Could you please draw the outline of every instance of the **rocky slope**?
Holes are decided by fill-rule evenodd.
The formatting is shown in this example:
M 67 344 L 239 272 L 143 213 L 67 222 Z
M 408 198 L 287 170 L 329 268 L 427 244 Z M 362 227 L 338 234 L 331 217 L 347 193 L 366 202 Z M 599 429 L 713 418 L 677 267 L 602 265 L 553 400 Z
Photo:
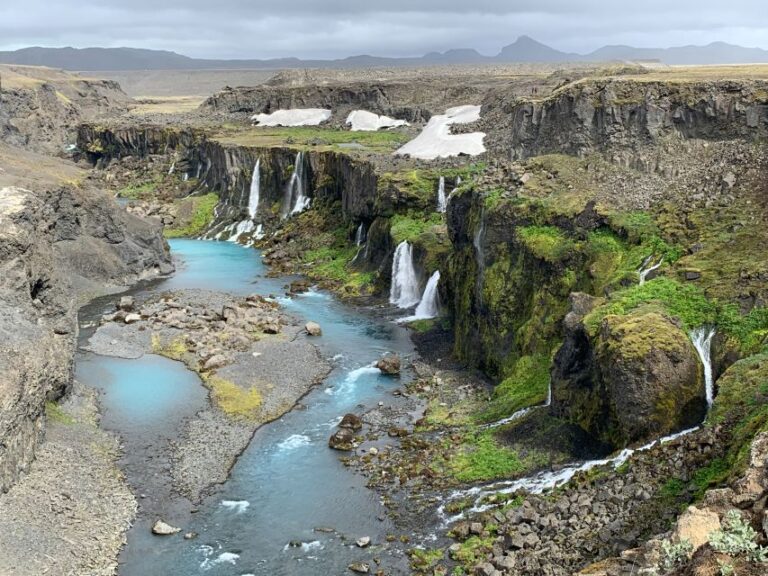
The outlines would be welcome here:
M 43 67 L 13 66 L 2 65 L 0 69 L 0 137 L 5 143 L 52 154 L 61 154 L 67 145 L 74 144 L 74 136 L 77 126 L 83 121 L 120 113 L 128 109 L 130 100 L 122 91 L 116 82 L 85 78 L 77 75 Z
M 3 399 L 0 415 L 0 433 L 4 439 L 0 453 L 0 490 L 5 491 L 28 466 L 41 439 L 45 425 L 45 401 L 62 395 L 71 384 L 77 308 L 87 300 L 107 290 L 115 290 L 144 278 L 149 278 L 172 270 L 167 249 L 156 227 L 128 215 L 102 194 L 64 188 L 42 193 L 16 188 L 1 188 L 0 193 L 1 225 L 0 265 L 3 269 L 0 300 L 2 341 L 0 359 L 5 375 L 0 392 Z

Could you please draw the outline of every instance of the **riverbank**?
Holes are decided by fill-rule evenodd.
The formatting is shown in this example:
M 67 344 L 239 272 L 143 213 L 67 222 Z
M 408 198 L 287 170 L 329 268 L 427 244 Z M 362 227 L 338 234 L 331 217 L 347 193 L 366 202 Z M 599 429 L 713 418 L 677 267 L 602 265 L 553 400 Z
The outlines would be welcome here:
M 42 574 L 89 574 L 95 576 L 107 576 L 115 573 L 118 553 L 125 542 L 125 533 L 136 515 L 137 502 L 117 464 L 121 444 L 116 436 L 100 428 L 96 391 L 76 382 L 68 396 L 59 404 L 48 403 L 48 425 L 45 439 L 38 449 L 36 458 L 23 478 L 0 498 L 0 548 L 2 559 L 0 573 L 17 576 L 38 576 Z

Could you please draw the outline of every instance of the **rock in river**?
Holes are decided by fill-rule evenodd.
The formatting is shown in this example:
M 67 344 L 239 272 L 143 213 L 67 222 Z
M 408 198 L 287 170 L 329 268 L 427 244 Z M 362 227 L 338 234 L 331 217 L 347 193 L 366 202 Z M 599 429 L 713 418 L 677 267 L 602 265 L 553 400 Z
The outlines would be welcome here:
M 162 536 L 166 536 L 175 534 L 181 531 L 181 529 L 172 526 L 168 524 L 161 520 L 157 520 L 152 528 L 152 533 L 156 535 Z
M 384 375 L 399 375 L 401 368 L 401 361 L 398 355 L 394 354 L 389 354 L 379 359 L 376 366 Z
M 347 428 L 341 428 L 333 434 L 329 440 L 329 447 L 336 450 L 351 451 L 354 447 L 354 432 Z
M 356 573 L 363 574 L 368 574 L 370 571 L 370 565 L 366 563 L 362 562 L 354 562 L 348 566 L 349 570 Z
M 351 413 L 347 413 L 342 419 L 338 426 L 340 428 L 346 428 L 355 431 L 359 431 L 362 427 L 362 421 L 359 417 Z
M 322 330 L 319 324 L 312 321 L 306 322 L 305 328 L 309 336 L 322 336 Z

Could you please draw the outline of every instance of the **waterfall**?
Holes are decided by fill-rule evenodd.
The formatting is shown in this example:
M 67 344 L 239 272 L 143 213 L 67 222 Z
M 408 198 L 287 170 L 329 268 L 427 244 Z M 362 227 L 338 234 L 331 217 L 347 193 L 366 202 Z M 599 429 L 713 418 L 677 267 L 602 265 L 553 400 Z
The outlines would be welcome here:
M 171 165 L 168 172 L 168 175 L 172 175 L 174 173 L 176 162 L 175 164 L 175 160 Z
M 390 298 L 390 303 L 396 305 L 400 308 L 409 308 L 414 306 L 419 303 L 420 299 L 417 276 L 414 267 L 412 255 L 412 247 L 408 242 L 404 241 L 397 246 L 393 259 Z
M 473 238 L 473 245 L 475 249 L 477 266 L 477 273 L 475 291 L 476 296 L 479 304 L 482 304 L 482 289 L 484 281 L 484 264 L 485 258 L 482 243 L 484 238 L 485 232 L 484 207 L 480 215 L 480 222 Z
M 642 285 L 646 282 L 647 276 L 652 272 L 658 269 L 664 262 L 664 258 L 662 256 L 657 264 L 651 264 L 653 258 L 653 254 L 647 258 L 645 260 L 638 271 L 640 279 L 639 280 L 639 284 Z
M 366 240 L 365 235 L 364 224 L 361 222 L 356 232 L 355 240 L 356 246 L 360 247 Z
M 228 239 L 228 241 L 233 242 L 237 242 L 242 234 L 247 234 L 253 231 L 255 227 L 253 222 L 250 220 L 243 220 L 236 225 L 234 232 Z
M 708 408 L 711 408 L 714 398 L 714 383 L 711 359 L 711 346 L 712 340 L 715 334 L 715 330 L 710 328 L 699 328 L 694 330 L 690 333 L 690 337 L 702 363 L 704 370 L 706 398 Z
M 440 273 L 438 269 L 430 278 L 425 288 L 421 299 L 415 311 L 413 319 L 428 319 L 437 317 L 439 313 L 439 302 L 438 285 L 440 278 Z
M 442 213 L 446 212 L 447 204 L 446 196 L 445 191 L 445 179 L 442 175 L 439 180 L 437 200 L 437 212 Z
M 285 191 L 283 206 L 283 218 L 302 212 L 309 207 L 311 200 L 306 195 L 305 188 L 306 186 L 304 172 L 304 152 L 298 152 L 295 163 L 293 172 Z
M 257 159 L 254 169 L 250 188 L 250 192 L 248 208 L 248 212 L 251 220 L 255 219 L 258 209 L 260 193 L 260 159 Z

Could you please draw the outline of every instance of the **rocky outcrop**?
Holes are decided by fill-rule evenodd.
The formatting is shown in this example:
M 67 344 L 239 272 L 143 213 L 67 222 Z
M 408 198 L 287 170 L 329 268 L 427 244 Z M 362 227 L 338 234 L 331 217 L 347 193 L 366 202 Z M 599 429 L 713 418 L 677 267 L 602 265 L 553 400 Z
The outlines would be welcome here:
M 113 290 L 137 280 L 172 270 L 167 250 L 158 229 L 124 213 L 106 196 L 66 189 L 40 194 L 17 188 L 2 188 L 0 192 L 0 357 L 0 439 L 0 491 L 5 491 L 30 462 L 44 430 L 45 400 L 61 396 L 71 383 L 75 337 L 77 332 L 76 313 L 78 305 L 109 288 Z
M 543 100 L 512 100 L 502 91 L 492 92 L 486 98 L 483 109 L 485 122 L 507 124 L 505 133 L 499 132 L 485 143 L 493 149 L 510 154 L 515 158 L 524 158 L 549 153 L 585 154 L 594 151 L 632 151 L 644 145 L 656 143 L 666 135 L 684 139 L 723 140 L 752 140 L 765 137 L 768 132 L 767 81 L 726 81 L 707 82 L 693 81 L 667 82 L 621 79 L 581 80 L 562 88 Z
M 591 335 L 573 312 L 565 321 L 566 334 L 565 342 L 556 355 L 552 375 L 552 413 L 578 424 L 592 435 L 617 447 L 644 441 L 697 425 L 706 413 L 703 374 L 696 352 L 686 333 L 666 317 L 653 312 L 632 314 L 627 316 L 608 316 L 602 321 L 597 334 Z
M 482 98 L 483 90 L 468 85 L 452 84 L 447 86 L 442 82 L 374 82 L 324 85 L 318 84 L 297 86 L 265 85 L 250 87 L 227 88 L 207 99 L 201 106 L 201 110 L 249 115 L 273 112 L 280 109 L 303 108 L 327 108 L 334 112 L 337 122 L 343 123 L 350 111 L 361 109 L 414 123 L 426 121 L 434 114 L 441 113 L 449 107 L 475 102 Z
M 81 122 L 108 114 L 126 111 L 130 100 L 117 83 L 112 81 L 87 79 L 76 75 L 42 67 L 14 66 L 0 66 L 2 78 L 2 90 L 0 94 L 0 140 L 12 145 L 26 147 L 40 152 L 60 153 L 66 145 L 74 143 L 76 129 Z

